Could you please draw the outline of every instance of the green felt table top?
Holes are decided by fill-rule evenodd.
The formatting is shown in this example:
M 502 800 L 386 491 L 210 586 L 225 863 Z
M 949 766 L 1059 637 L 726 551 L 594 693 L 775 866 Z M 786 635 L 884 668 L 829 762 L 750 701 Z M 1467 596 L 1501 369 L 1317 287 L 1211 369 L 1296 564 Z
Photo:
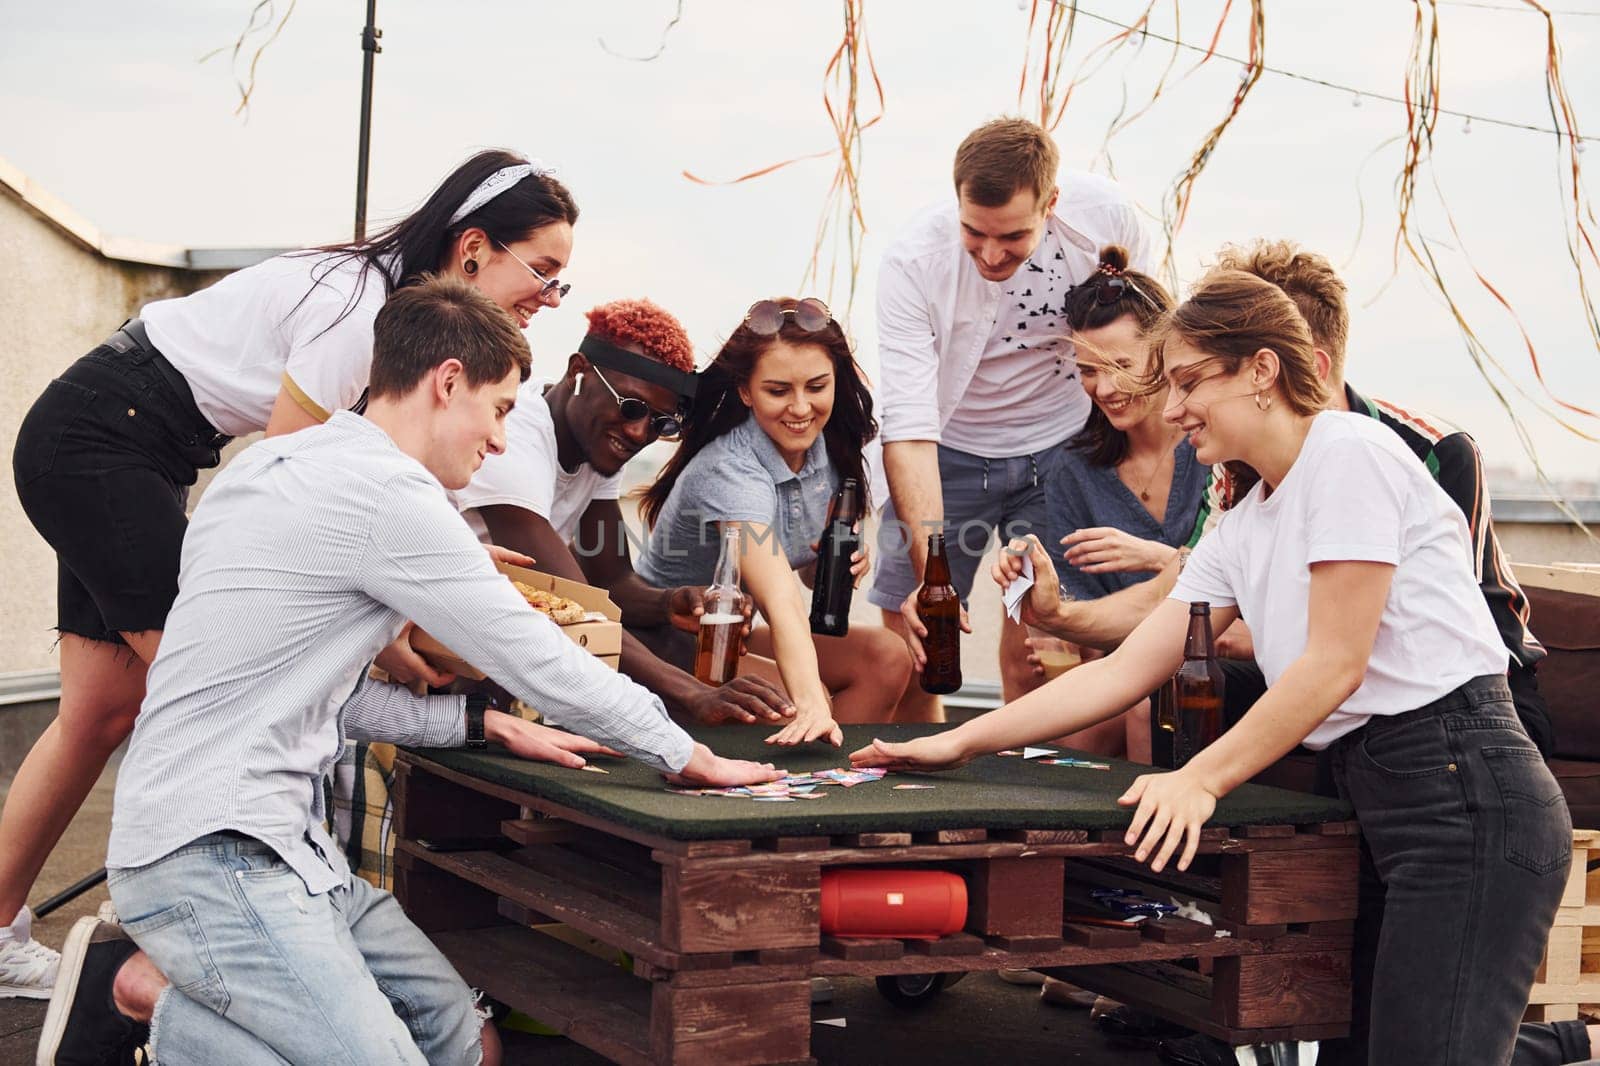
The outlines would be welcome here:
M 1101 829 L 1126 827 L 1132 814 L 1115 801 L 1147 766 L 1093 756 L 1081 756 L 1112 764 L 1110 771 L 1047 765 L 1013 756 L 983 756 L 959 770 L 936 774 L 889 773 L 884 779 L 851 787 L 821 786 L 823 800 L 774 803 L 714 796 L 696 797 L 672 794 L 659 773 L 635 761 L 603 758 L 592 761 L 610 772 L 604 775 L 522 760 L 496 750 L 408 749 L 458 772 L 520 791 L 649 834 L 679 840 L 959 829 Z M 741 725 L 689 730 L 722 756 L 768 760 L 794 773 L 848 767 L 848 753 L 876 737 L 894 741 L 937 732 L 946 727 L 921 725 L 845 725 L 842 749 L 820 744 L 782 750 L 762 743 L 772 730 Z M 1303 824 L 1350 819 L 1353 810 L 1341 801 L 1262 786 L 1243 785 L 1221 801 L 1210 825 Z M 895 790 L 895 783 L 934 784 L 931 790 Z

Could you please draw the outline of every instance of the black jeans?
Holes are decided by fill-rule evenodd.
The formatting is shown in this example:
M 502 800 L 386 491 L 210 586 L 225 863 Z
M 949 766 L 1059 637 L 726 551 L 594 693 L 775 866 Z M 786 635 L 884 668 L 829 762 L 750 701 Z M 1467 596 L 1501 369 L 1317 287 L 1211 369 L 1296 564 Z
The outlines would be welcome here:
M 1330 746 L 1332 774 L 1340 794 L 1354 805 L 1362 832 L 1362 882 L 1353 958 L 1354 1008 L 1351 1038 L 1329 1043 L 1318 1063 L 1495 1066 L 1512 1062 L 1519 1024 L 1567 876 L 1571 853 L 1571 821 L 1559 787 L 1517 717 L 1503 676 L 1477 677 L 1426 707 L 1394 716 L 1376 717 Z
M 14 447 L 13 470 L 18 498 L 31 523 L 58 554 L 58 630 L 98 641 L 122 644 L 120 633 L 162 629 L 176 594 L 188 487 L 195 483 L 198 470 L 218 465 L 214 434 L 186 389 L 173 385 L 176 374 L 157 352 L 107 343 L 79 359 L 48 386 L 23 419 Z

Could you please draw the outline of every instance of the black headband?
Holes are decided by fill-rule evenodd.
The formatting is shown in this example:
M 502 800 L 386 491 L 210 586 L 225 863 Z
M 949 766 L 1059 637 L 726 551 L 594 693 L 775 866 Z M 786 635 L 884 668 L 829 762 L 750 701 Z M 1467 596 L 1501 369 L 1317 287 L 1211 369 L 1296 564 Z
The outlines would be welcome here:
M 685 372 L 619 347 L 592 333 L 585 336 L 578 349 L 591 363 L 670 389 L 683 399 L 693 399 L 699 377 L 692 372 Z

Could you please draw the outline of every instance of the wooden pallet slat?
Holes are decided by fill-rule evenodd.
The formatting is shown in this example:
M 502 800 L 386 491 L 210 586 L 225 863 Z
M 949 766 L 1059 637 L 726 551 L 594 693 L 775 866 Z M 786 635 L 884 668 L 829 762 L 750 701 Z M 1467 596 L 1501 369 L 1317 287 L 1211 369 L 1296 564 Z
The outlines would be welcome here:
M 451 771 L 434 774 L 426 760 L 403 754 L 398 789 L 411 792 L 404 826 L 450 836 L 465 835 L 451 808 L 461 805 L 475 831 L 507 837 L 507 851 L 427 852 L 406 836 L 397 847 L 397 893 L 428 930 L 469 957 L 490 987 L 514 980 L 553 998 L 533 1015 L 616 1061 L 678 1066 L 809 1062 L 809 980 L 812 975 L 875 976 L 1022 968 L 1098 974 L 1151 1009 L 1229 1042 L 1329 1038 L 1345 1027 L 1316 1004 L 1347 989 L 1357 838 L 1333 826 L 1268 825 L 1206 828 L 1195 868 L 1158 874 L 1131 860 L 1120 831 L 969 828 L 693 841 L 668 840 Z M 965 930 L 937 940 L 837 938 L 820 933 L 820 883 L 826 867 L 859 865 L 935 867 L 962 873 L 969 891 Z M 1073 914 L 1097 909 L 1088 892 L 1096 886 L 1125 886 L 1199 906 L 1217 925 L 1171 917 L 1125 928 L 1073 920 Z M 556 921 L 582 933 L 557 948 L 605 956 L 607 944 L 629 952 L 634 976 L 595 958 L 568 974 L 544 951 L 531 951 L 529 967 L 498 976 L 490 960 L 496 951 L 528 949 L 531 926 Z M 1575 924 L 1544 973 L 1574 975 L 1568 963 L 1582 952 L 1582 929 Z M 625 1009 L 584 1011 L 579 993 L 607 997 L 620 976 Z M 485 946 L 500 937 L 511 947 Z M 1532 1008 L 1560 1012 L 1559 1003 Z

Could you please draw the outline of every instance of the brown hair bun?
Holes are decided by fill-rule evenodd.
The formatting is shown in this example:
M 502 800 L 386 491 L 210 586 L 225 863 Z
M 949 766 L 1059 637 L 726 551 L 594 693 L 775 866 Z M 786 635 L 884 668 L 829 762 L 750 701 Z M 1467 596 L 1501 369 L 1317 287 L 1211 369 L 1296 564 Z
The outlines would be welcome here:
M 1120 272 L 1127 269 L 1130 259 L 1127 249 L 1119 245 L 1106 245 L 1099 252 L 1099 266 L 1115 272 Z

